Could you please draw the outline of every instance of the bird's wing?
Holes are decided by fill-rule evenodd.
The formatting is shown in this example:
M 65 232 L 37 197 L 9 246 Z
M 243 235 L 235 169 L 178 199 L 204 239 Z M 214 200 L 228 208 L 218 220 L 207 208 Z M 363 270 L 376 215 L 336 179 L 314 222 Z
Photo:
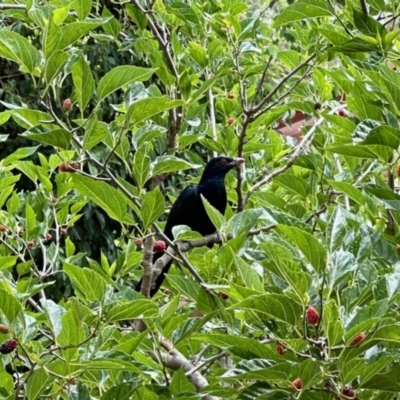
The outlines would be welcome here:
M 202 204 L 197 185 L 190 185 L 183 190 L 174 203 L 168 216 L 168 217 L 164 232 L 170 239 L 173 239 L 172 230 L 173 227 L 179 225 L 187 225 L 192 227 L 193 222 L 194 214 L 202 205 Z

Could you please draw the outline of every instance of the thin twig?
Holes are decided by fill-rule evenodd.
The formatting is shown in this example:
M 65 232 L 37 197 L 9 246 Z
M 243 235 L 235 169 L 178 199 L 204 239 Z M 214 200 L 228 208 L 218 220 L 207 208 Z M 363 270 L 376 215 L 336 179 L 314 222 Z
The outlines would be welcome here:
M 263 186 L 268 183 L 275 177 L 283 173 L 292 166 L 295 162 L 306 149 L 313 139 L 317 129 L 325 120 L 322 116 L 317 121 L 311 128 L 303 138 L 299 145 L 295 149 L 289 158 L 286 164 L 280 168 L 276 169 L 260 181 L 252 186 L 247 193 L 244 202 L 245 206 L 253 193 L 258 190 Z M 337 112 L 342 107 L 341 105 L 332 109 L 328 114 L 333 114 Z

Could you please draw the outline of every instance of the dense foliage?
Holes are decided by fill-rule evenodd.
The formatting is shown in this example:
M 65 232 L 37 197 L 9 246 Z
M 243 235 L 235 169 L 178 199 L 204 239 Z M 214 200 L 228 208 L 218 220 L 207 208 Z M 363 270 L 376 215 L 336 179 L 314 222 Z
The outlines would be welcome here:
M 398 306 L 400 290 L 398 169 L 400 134 L 400 44 L 398 22 L 400 7 L 398 0 L 299 0 L 295 1 L 191 0 L 115 0 L 4 0 L 0 10 L 0 399 L 198 399 L 377 399 L 396 399 L 400 392 L 400 320 Z M 245 167 L 227 176 L 229 206 L 224 216 L 208 205 L 207 210 L 219 233 L 203 239 L 183 226 L 175 229 L 176 242 L 167 250 L 176 260 L 161 291 L 150 300 L 133 290 L 143 273 L 143 258 L 152 251 L 152 240 L 158 239 L 171 204 L 186 185 L 197 182 L 207 160 L 215 154 L 246 158 Z M 276 131 L 300 113 L 308 119 L 297 142 Z

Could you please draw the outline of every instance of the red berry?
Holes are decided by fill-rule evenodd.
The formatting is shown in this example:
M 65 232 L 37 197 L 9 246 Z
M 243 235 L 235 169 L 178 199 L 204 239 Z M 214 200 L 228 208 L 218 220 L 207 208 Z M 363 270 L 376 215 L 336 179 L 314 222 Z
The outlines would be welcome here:
M 219 297 L 224 300 L 225 300 L 229 299 L 229 295 L 225 294 L 226 293 L 219 292 Z
M 230 118 L 227 118 L 226 122 L 228 125 L 232 125 L 235 121 L 236 120 L 232 117 L 228 117 Z
M 285 352 L 285 348 L 280 344 L 279 344 L 276 346 L 276 350 L 279 355 L 283 355 Z
M 164 289 L 163 291 L 164 295 L 170 295 L 171 293 L 172 292 L 168 289 Z
M 227 97 L 230 99 L 234 99 L 235 97 L 235 95 L 234 94 L 230 92 L 231 93 L 228 93 Z
M 156 241 L 153 247 L 153 252 L 157 253 L 165 251 L 167 246 L 166 247 L 166 243 L 162 240 L 157 240 L 159 241 Z
M 339 109 L 338 114 L 343 117 L 346 116 L 346 113 L 344 109 Z
M 135 238 L 134 242 L 137 247 L 141 247 L 143 245 L 143 241 L 142 238 Z
M 68 112 L 70 110 L 72 106 L 72 102 L 70 98 L 68 98 L 64 100 L 63 105 L 63 110 L 64 112 Z
M 313 307 L 308 307 L 306 311 L 306 318 L 308 323 L 312 325 L 314 325 L 318 324 L 319 320 L 319 314 L 315 308 Z
M 10 330 L 8 326 L 1 324 L 0 325 L 0 333 L 6 334 L 9 333 Z
M 17 346 L 17 341 L 14 339 L 10 339 L 6 341 L 0 346 L 0 353 L 3 354 L 8 354 L 15 350 Z
M 400 177 L 400 163 L 397 168 L 397 176 Z
M 6 232 L 7 230 L 8 229 L 4 226 L 0 226 L 0 232 Z
M 28 247 L 33 247 L 35 244 L 35 242 L 33 241 L 28 241 L 27 244 Z
M 67 229 L 65 228 L 60 228 L 60 234 L 64 235 L 67 234 Z
M 69 170 L 69 168 L 67 164 L 65 163 L 63 163 L 59 165 L 59 168 L 60 172 L 68 172 Z
M 351 342 L 350 345 L 354 346 L 355 345 L 356 345 L 365 339 L 366 336 L 364 332 L 359 333 Z
M 301 381 L 300 378 L 295 379 L 292 383 L 292 384 L 296 389 L 300 390 L 302 387 Z
M 45 237 L 46 239 L 46 241 L 48 241 L 52 240 L 52 235 L 50 233 L 46 233 Z
M 346 397 L 342 397 L 343 400 L 351 399 L 355 399 L 355 392 L 351 386 L 345 386 L 342 391 L 342 394 Z

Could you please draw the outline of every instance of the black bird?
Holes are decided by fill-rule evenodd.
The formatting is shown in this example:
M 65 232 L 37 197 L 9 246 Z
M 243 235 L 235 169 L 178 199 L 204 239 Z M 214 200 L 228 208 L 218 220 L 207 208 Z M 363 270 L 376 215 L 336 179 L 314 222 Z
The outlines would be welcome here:
M 227 204 L 227 195 L 224 180 L 227 173 L 233 168 L 243 163 L 244 158 L 231 158 L 222 156 L 211 159 L 206 166 L 199 183 L 200 184 L 187 186 L 181 193 L 173 205 L 168 217 L 164 233 L 170 240 L 173 240 L 172 227 L 179 225 L 187 225 L 194 231 L 198 232 L 204 236 L 214 233 L 216 229 L 208 216 L 203 204 L 201 197 L 202 194 L 209 202 L 214 207 L 223 215 Z M 170 261 L 164 268 L 162 272 L 158 277 L 150 292 L 151 298 L 157 292 L 170 268 L 172 261 Z M 153 265 L 158 258 L 162 257 L 163 253 L 155 253 L 153 256 Z M 140 280 L 135 290 L 140 291 L 142 280 Z

